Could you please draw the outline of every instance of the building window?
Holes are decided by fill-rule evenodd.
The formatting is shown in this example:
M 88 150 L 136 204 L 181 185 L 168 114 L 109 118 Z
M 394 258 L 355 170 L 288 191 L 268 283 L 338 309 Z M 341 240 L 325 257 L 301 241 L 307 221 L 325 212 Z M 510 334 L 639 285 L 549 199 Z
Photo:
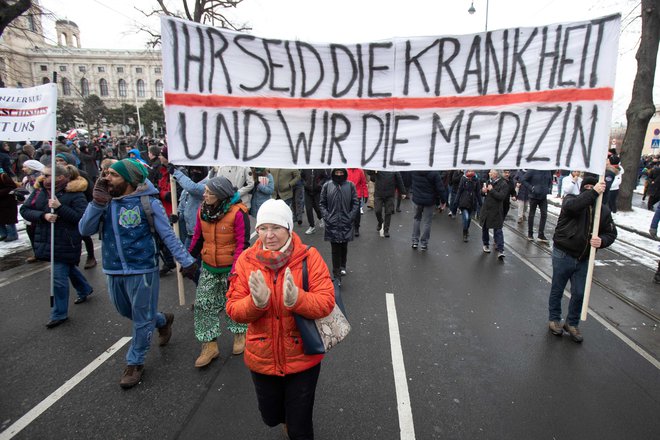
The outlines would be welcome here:
M 40 70 L 43 72 L 48 70 L 48 66 L 46 65 L 40 65 Z
M 137 85 L 137 96 L 140 97 L 144 97 L 145 95 L 145 85 L 143 80 L 139 79 L 137 82 L 136 87 Z
M 142 67 L 137 67 L 136 69 L 136 73 L 139 74 L 143 73 L 143 71 Z
M 161 69 L 160 67 L 156 67 L 154 70 L 154 71 L 156 74 L 160 74 L 161 73 Z
M 98 66 L 98 72 L 100 73 L 104 73 L 105 71 L 105 67 L 103 66 Z
M 37 31 L 36 26 L 36 22 L 34 17 L 31 13 L 27 16 L 28 20 L 28 26 L 30 31 L 35 32 Z
M 155 85 L 155 92 L 157 97 L 162 97 L 163 93 L 163 84 L 161 80 L 156 80 Z
M 124 73 L 124 68 L 122 67 L 117 67 L 117 73 Z
M 62 72 L 66 72 L 67 70 L 67 66 L 63 65 L 59 66 L 59 71 Z
M 108 88 L 108 84 L 106 80 L 105 79 L 101 79 L 99 82 L 100 95 L 103 96 L 107 96 L 109 95 Z
M 48 77 L 43 77 L 42 80 L 42 84 L 46 84 L 50 83 L 50 81 Z
M 80 65 L 79 68 L 79 72 L 83 72 L 82 73 L 86 72 L 86 66 L 82 65 Z
M 70 82 L 67 78 L 63 78 L 61 82 L 62 86 L 62 91 L 63 95 L 68 96 L 72 95 L 71 94 L 71 87 Z
M 89 83 L 87 79 L 86 78 L 82 78 L 80 82 L 81 93 L 83 97 L 88 97 L 89 95 Z
M 127 95 L 127 89 L 126 82 L 122 79 L 120 79 L 118 83 L 118 92 L 120 97 L 126 97 Z

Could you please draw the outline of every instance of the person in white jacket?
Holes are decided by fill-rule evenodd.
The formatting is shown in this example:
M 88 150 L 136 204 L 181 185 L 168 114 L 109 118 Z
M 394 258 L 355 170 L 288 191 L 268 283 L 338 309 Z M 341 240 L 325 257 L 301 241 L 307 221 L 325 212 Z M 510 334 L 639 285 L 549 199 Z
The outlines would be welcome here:
M 578 195 L 580 194 L 580 186 L 582 182 L 582 177 L 580 177 L 580 171 L 571 171 L 570 175 L 563 177 L 561 183 L 561 190 L 562 198 L 569 194 Z

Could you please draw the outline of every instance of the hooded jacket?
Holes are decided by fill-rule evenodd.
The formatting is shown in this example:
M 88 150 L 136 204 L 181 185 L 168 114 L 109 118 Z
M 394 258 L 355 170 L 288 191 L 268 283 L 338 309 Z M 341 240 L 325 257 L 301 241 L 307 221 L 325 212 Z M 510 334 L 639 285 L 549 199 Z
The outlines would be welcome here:
M 595 205 L 598 195 L 594 189 L 584 190 L 577 196 L 570 194 L 564 197 L 562 206 L 553 238 L 554 246 L 581 261 L 589 258 L 591 232 L 593 227 L 595 212 Z M 606 248 L 614 242 L 617 236 L 616 226 L 612 220 L 610 208 L 604 202 L 601 207 L 601 212 L 599 226 L 599 236 L 601 240 L 601 248 Z
M 192 265 L 195 261 L 186 250 L 181 242 L 175 235 L 162 204 L 155 196 L 159 193 L 147 179 L 133 193 L 112 199 L 105 207 L 93 201 L 89 203 L 79 224 L 80 234 L 91 235 L 101 230 L 103 245 L 102 250 L 103 272 L 109 275 L 131 275 L 155 272 L 159 270 L 157 246 L 140 199 L 144 195 L 148 196 L 152 211 L 154 228 L 175 259 L 184 267 Z
M 248 324 L 244 361 L 250 370 L 261 374 L 281 376 L 305 371 L 321 362 L 323 355 L 304 355 L 302 340 L 293 315 L 295 313 L 309 319 L 318 319 L 329 315 L 334 307 L 334 287 L 327 266 L 316 248 L 307 248 L 296 233 L 292 232 L 292 252 L 288 264 L 275 272 L 257 261 L 256 254 L 264 246 L 260 240 L 240 255 L 235 266 L 235 274 L 231 278 L 230 287 L 227 293 L 226 312 L 234 321 Z M 258 309 L 251 298 L 249 283 L 250 273 L 261 269 L 271 293 L 266 308 Z M 285 307 L 283 301 L 283 290 L 284 274 L 287 267 L 291 270 L 295 284 L 298 288 L 298 298 L 293 307 Z M 302 290 L 302 262 L 307 257 L 309 291 Z
M 80 259 L 82 239 L 78 229 L 78 223 L 82 216 L 87 204 L 84 192 L 87 188 L 87 180 L 79 176 L 78 178 L 69 182 L 64 190 L 56 193 L 56 197 L 62 205 L 54 211 L 59 216 L 54 227 L 55 232 L 54 249 L 55 261 L 65 263 L 78 265 Z M 33 246 L 36 259 L 50 261 L 51 239 L 51 223 L 45 220 L 44 215 L 50 212 L 48 205 L 48 192 L 41 187 L 45 179 L 41 177 L 35 184 L 35 190 L 24 203 L 21 207 L 20 211 L 23 218 L 33 224 L 35 228 L 35 233 Z
M 447 193 L 446 188 L 442 180 L 442 177 L 439 171 L 414 171 L 412 174 L 412 199 L 413 203 L 419 206 L 435 206 L 439 201 L 444 205 L 447 201 Z
M 356 216 L 359 215 L 359 203 L 357 197 L 357 192 L 353 183 L 346 179 L 343 183 L 339 184 L 332 180 L 325 183 L 321 191 L 320 206 L 321 213 L 325 223 L 324 240 L 334 242 L 345 242 L 352 241 L 354 236 L 353 222 Z M 346 176 L 348 176 L 346 169 L 343 169 Z M 336 169 L 332 169 L 333 175 Z

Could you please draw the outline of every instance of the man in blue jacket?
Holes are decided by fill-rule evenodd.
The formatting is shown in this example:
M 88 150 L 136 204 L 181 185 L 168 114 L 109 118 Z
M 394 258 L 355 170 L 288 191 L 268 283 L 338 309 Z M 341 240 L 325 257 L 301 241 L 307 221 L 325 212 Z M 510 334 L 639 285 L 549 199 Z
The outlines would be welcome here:
M 415 206 L 415 211 L 413 223 L 412 244 L 413 249 L 419 248 L 423 251 L 427 251 L 431 230 L 431 225 L 434 208 L 440 200 L 443 209 L 447 202 L 447 192 L 439 171 L 416 171 L 412 173 L 412 186 L 413 202 Z
M 192 277 L 196 271 L 197 266 L 194 259 L 175 236 L 161 202 L 155 196 L 159 193 L 146 178 L 148 171 L 138 160 L 125 159 L 113 164 L 108 170 L 105 178 L 98 179 L 93 192 L 93 201 L 89 203 L 79 224 L 81 235 L 91 235 L 101 230 L 102 239 L 103 271 L 107 275 L 110 298 L 120 314 L 132 320 L 133 326 L 131 345 L 127 354 L 127 364 L 120 381 L 121 388 L 130 388 L 140 382 L 143 371 L 144 359 L 149 348 L 154 328 L 159 328 L 159 345 L 163 346 L 169 341 L 174 314 L 157 312 L 159 288 L 158 256 L 154 233 L 157 233 L 179 263 L 185 276 Z

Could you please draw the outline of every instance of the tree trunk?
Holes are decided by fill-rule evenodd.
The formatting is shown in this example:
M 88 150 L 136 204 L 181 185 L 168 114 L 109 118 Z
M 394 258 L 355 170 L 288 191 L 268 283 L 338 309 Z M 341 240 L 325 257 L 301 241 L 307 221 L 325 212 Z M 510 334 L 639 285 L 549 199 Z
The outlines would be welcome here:
M 642 29 L 640 46 L 636 55 L 638 66 L 636 77 L 634 82 L 631 101 L 626 113 L 627 117 L 627 128 L 621 148 L 621 164 L 626 172 L 623 174 L 618 201 L 618 208 L 623 211 L 632 211 L 632 197 L 637 181 L 637 173 L 645 136 L 648 124 L 655 112 L 653 97 L 654 77 L 660 37 L 660 0 L 641 0 Z
M 22 14 L 29 9 L 32 5 L 32 0 L 19 0 L 14 3 L 9 5 L 7 1 L 0 2 L 0 36 L 4 32 L 5 28 L 16 18 Z

